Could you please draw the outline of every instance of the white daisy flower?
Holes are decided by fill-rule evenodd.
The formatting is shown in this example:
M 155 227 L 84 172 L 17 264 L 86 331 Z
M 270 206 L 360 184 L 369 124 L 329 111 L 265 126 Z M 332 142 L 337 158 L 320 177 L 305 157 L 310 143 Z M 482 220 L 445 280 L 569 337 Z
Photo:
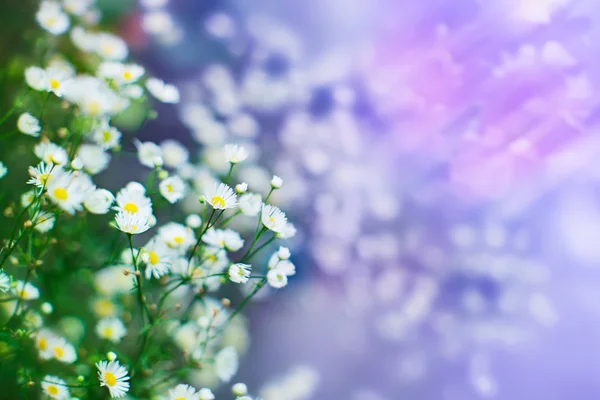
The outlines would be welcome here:
M 114 360 L 109 362 L 105 361 L 101 361 L 95 364 L 98 370 L 98 376 L 101 386 L 107 387 L 111 397 L 124 397 L 129 390 L 130 385 L 128 381 L 129 381 L 128 371 L 125 367 L 121 366 L 118 360 Z
M 138 151 L 138 158 L 141 164 L 147 167 L 152 168 L 163 165 L 162 152 L 161 148 L 156 144 L 152 142 L 142 142 L 136 139 L 135 141 L 135 145 Z
M 184 384 L 180 384 L 171 389 L 168 392 L 168 400 L 199 400 L 199 396 L 194 387 L 189 385 Z
M 103 171 L 108 167 L 111 157 L 109 153 L 105 152 L 102 146 L 91 144 L 81 144 L 77 151 L 77 157 L 79 157 L 83 163 L 85 171 L 92 175 L 98 174 Z
M 97 335 L 101 338 L 106 339 L 114 343 L 119 343 L 122 339 L 127 333 L 125 326 L 121 320 L 117 317 L 107 317 L 99 320 L 96 326 L 96 331 Z
M 280 210 L 277 206 L 269 205 L 262 205 L 261 223 L 268 229 L 276 233 L 278 233 L 282 231 L 287 223 L 287 218 L 284 212 Z
M 244 396 L 248 393 L 248 389 L 246 384 L 242 383 L 237 383 L 232 386 L 232 393 L 236 396 Z
M 94 4 L 95 0 L 63 0 L 63 8 L 69 13 L 76 16 L 83 16 L 91 7 Z
M 216 398 L 215 397 L 212 391 L 208 388 L 202 388 L 198 393 L 198 400 L 213 400 Z
M 54 93 L 57 97 L 62 97 L 65 91 L 72 82 L 72 76 L 69 71 L 61 68 L 51 67 L 46 69 L 45 77 L 46 81 L 46 91 Z
M 36 19 L 42 28 L 54 35 L 59 35 L 67 31 L 70 25 L 70 21 L 68 16 L 62 9 L 59 3 L 54 1 L 45 0 L 40 4 L 40 8 L 36 14 Z
M 68 213 L 73 214 L 77 211 L 82 209 L 81 205 L 84 198 L 85 193 L 83 193 L 77 185 L 72 184 L 72 178 L 70 173 L 63 173 L 48 181 L 47 190 L 48 195 L 52 202 Z
M 39 120 L 32 115 L 28 113 L 24 113 L 19 116 L 17 123 L 17 127 L 19 131 L 27 135 L 34 137 L 39 137 L 39 133 L 41 129 L 40 125 Z
M 226 144 L 223 149 L 226 163 L 236 164 L 241 162 L 245 160 L 248 156 L 248 152 L 244 147 L 232 144 Z
M 97 144 L 101 146 L 104 150 L 111 149 L 117 147 L 120 143 L 121 138 L 122 134 L 117 128 L 110 126 L 107 119 L 103 119 L 99 127 L 94 130 L 92 134 L 92 140 Z
M 274 175 L 270 183 L 272 188 L 274 189 L 278 189 L 282 186 L 283 182 L 282 178 L 281 178 L 276 175 Z
M 68 387 L 66 386 L 67 382 L 57 376 L 46 375 L 43 379 L 41 384 L 43 392 L 50 398 L 60 400 L 66 400 L 70 399 L 70 395 Z
M 151 94 L 158 100 L 164 103 L 168 103 L 173 104 L 179 103 L 180 99 L 180 94 L 178 89 L 173 85 L 167 84 L 163 81 L 156 78 L 149 78 L 146 82 L 146 87 Z
M 244 241 L 241 236 L 238 232 L 231 229 L 225 229 L 223 232 L 225 248 L 230 251 L 235 252 L 239 250 L 243 247 Z
M 17 281 L 14 290 L 15 295 L 20 298 L 24 300 L 34 300 L 39 298 L 39 289 L 35 286 L 29 282 Z
M 119 61 L 125 59 L 129 52 L 128 48 L 124 40 L 117 36 L 106 32 L 95 34 L 95 52 L 106 60 L 112 60 Z
M 118 212 L 115 218 L 116 225 L 118 229 L 125 233 L 133 235 L 143 233 L 150 229 L 150 225 L 148 223 L 148 218 L 149 217 L 137 214 L 133 214 L 126 212 Z
M 35 346 L 39 353 L 40 358 L 45 359 L 49 359 L 53 357 L 52 350 L 51 352 L 50 344 L 55 337 L 56 339 L 56 335 L 48 329 L 42 328 L 34 335 L 35 341 Z
M 202 241 L 210 246 L 221 248 L 225 248 L 225 238 L 223 230 L 219 229 L 210 228 L 202 237 Z
M 163 242 L 153 238 L 143 248 L 142 257 L 146 265 L 145 275 L 147 280 L 153 277 L 157 279 L 169 272 L 173 260 L 176 256 L 176 253 Z
M 118 192 L 116 196 L 116 200 L 117 206 L 113 208 L 120 212 L 135 215 L 140 215 L 147 218 L 152 215 L 152 202 L 145 194 L 145 188 L 140 184 L 136 182 L 131 182 Z
M 161 194 L 169 203 L 173 204 L 180 200 L 184 198 L 186 191 L 186 185 L 180 177 L 175 175 L 167 178 L 161 181 L 159 185 L 159 190 Z
M 27 183 L 34 185 L 41 188 L 47 186 L 49 182 L 53 177 L 58 176 L 62 173 L 62 168 L 53 164 L 47 164 L 42 161 L 37 167 L 29 166 L 28 172 L 31 178 Z
M 186 147 L 177 141 L 169 139 L 161 142 L 160 146 L 162 153 L 164 164 L 168 167 L 173 168 L 177 168 L 188 162 L 189 158 L 189 153 Z
M 105 189 L 96 189 L 96 190 L 89 192 L 84 196 L 83 205 L 90 213 L 100 215 L 105 214 L 109 212 L 111 206 L 115 199 L 114 195 L 109 191 Z
M 47 164 L 64 165 L 68 160 L 68 154 L 64 148 L 58 145 L 51 142 L 39 142 L 34 148 L 34 153 L 36 156 Z
M 292 223 L 289 222 L 285 224 L 285 225 L 281 231 L 276 233 L 276 237 L 279 239 L 287 239 L 291 238 L 295 235 L 297 231 L 295 227 Z
M 187 250 L 195 244 L 196 240 L 194 233 L 190 228 L 180 224 L 171 222 L 164 225 L 158 229 L 158 237 L 171 248 L 177 250 L 180 254 L 184 254 Z
M 235 186 L 235 192 L 238 194 L 242 194 L 246 193 L 248 189 L 248 184 L 245 182 L 243 182 Z
M 54 227 L 55 219 L 54 214 L 47 212 L 40 211 L 32 220 L 34 229 L 41 233 L 46 233 L 50 231 Z
M 237 372 L 239 365 L 238 354 L 234 347 L 230 346 L 222 349 L 215 357 L 215 371 L 220 380 L 224 382 L 229 382 Z
M 135 64 L 125 64 L 114 62 L 104 62 L 99 66 L 98 73 L 100 76 L 111 79 L 122 85 L 131 84 L 140 79 L 145 74 L 145 70 L 142 66 Z
M 257 216 L 260 212 L 262 205 L 262 196 L 259 194 L 247 193 L 240 196 L 238 206 L 240 210 L 244 215 L 249 216 Z
M 197 214 L 191 214 L 187 216 L 185 221 L 187 226 L 188 226 L 193 229 L 197 229 L 201 227 L 202 223 L 202 218 Z
M 204 197 L 205 200 L 212 208 L 222 210 L 233 208 L 237 206 L 237 197 L 232 189 L 227 185 L 223 183 L 220 184 L 214 183 L 205 194 Z
M 46 90 L 46 74 L 45 70 L 37 66 L 30 66 L 25 69 L 25 80 L 28 86 L 37 91 L 42 91 Z
M 232 282 L 237 283 L 246 283 L 250 277 L 251 269 L 251 265 L 240 263 L 232 264 L 229 268 L 228 272 L 229 278 Z
M 6 273 L 2 272 L 0 272 L 0 292 L 6 293 L 6 292 L 10 290 L 10 278 Z
M 270 271 L 267 274 L 267 280 L 270 286 L 276 289 L 279 289 L 284 287 L 287 285 L 288 281 L 287 275 L 282 271 L 277 268 L 268 270 Z
M 74 346 L 70 343 L 64 338 L 56 336 L 49 338 L 48 344 L 48 348 L 51 353 L 53 358 L 64 363 L 70 364 L 77 360 L 77 355 Z

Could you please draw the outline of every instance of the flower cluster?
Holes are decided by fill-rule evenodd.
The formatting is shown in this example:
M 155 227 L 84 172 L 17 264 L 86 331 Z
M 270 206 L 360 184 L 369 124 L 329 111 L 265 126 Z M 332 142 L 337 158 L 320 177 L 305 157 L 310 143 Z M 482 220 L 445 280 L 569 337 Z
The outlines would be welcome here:
M 0 346 L 3 366 L 0 375 L 10 372 L 11 392 L 35 390 L 51 399 L 97 397 L 102 391 L 113 397 L 213 400 L 220 384 L 232 382 L 248 343 L 246 322 L 241 313 L 262 288 L 282 289 L 296 272 L 289 248 L 280 245 L 270 258 L 265 253 L 280 241 L 293 237 L 296 230 L 283 211 L 269 200 L 283 186 L 283 180 L 275 175 L 267 188 L 237 180 L 237 164 L 243 164 L 250 154 L 243 145 L 220 145 L 217 152 L 222 165 L 196 160 L 180 142 L 170 139 L 158 144 L 133 138 L 131 120 L 141 123 L 153 118 L 152 100 L 175 105 L 181 98 L 177 87 L 151 76 L 143 66 L 130 61 L 128 44 L 120 37 L 99 28 L 101 14 L 93 0 L 43 0 L 36 14 L 43 54 L 28 61 L 18 82 L 24 92 L 0 123 L 13 124 L 22 135 L 13 136 L 15 155 L 1 153 L 0 178 L 10 181 L 11 193 L 3 206 L 2 226 L 10 226 L 0 252 Z M 145 16 L 144 27 L 165 34 L 158 9 Z M 231 392 L 236 400 L 253 400 L 244 383 L 235 384 Z M 138 159 L 135 168 L 123 167 L 131 155 Z M 147 9 L 160 8 L 160 2 L 145 1 Z M 185 204 L 194 211 L 182 212 L 175 204 Z M 123 181 L 131 168 L 140 172 Z M 143 184 L 137 178 L 140 173 L 148 175 Z M 199 390 L 181 380 L 203 386 Z

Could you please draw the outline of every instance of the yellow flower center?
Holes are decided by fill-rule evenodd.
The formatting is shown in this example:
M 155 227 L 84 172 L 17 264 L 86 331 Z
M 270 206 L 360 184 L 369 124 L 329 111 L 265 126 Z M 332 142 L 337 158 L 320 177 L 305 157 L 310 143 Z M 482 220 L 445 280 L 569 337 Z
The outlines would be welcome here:
M 159 258 L 157 254 L 155 252 L 151 251 L 149 251 L 149 262 L 154 265 L 158 263 L 159 262 Z
M 101 52 L 105 55 L 110 56 L 113 52 L 113 46 L 110 44 L 103 44 L 101 47 Z
M 108 371 L 104 373 L 104 377 L 105 383 L 109 386 L 115 386 L 117 382 L 117 380 L 114 374 Z
M 49 174 L 42 174 L 39 179 L 42 184 L 44 185 L 46 184 L 49 177 Z
M 124 71 L 123 74 L 123 79 L 128 81 L 132 79 L 133 77 L 132 73 L 129 71 Z
M 105 142 L 109 142 L 111 138 L 111 132 L 107 130 L 105 131 L 103 131 L 103 141 Z
M 111 337 L 113 332 L 112 333 L 112 328 L 108 327 L 106 327 L 103 332 L 103 334 L 105 338 L 109 338 Z
M 173 186 L 170 184 L 169 184 L 165 187 L 167 188 L 167 192 L 172 193 L 174 190 Z
M 225 200 L 220 196 L 213 196 L 211 200 L 211 204 L 212 204 L 214 208 L 224 208 L 225 206 Z
M 53 395 L 55 395 L 54 396 L 59 394 L 59 390 L 55 385 L 51 385 L 49 386 L 48 386 L 46 390 L 47 390 L 48 394 Z
M 56 188 L 53 193 L 56 198 L 57 199 L 61 201 L 65 201 L 68 199 L 68 195 L 67 191 L 63 188 Z
M 100 104 L 98 101 L 92 101 L 88 106 L 88 110 L 91 115 L 96 115 L 100 114 L 101 109 Z
M 52 17 L 50 17 L 46 19 L 46 24 L 50 27 L 52 27 L 56 22 L 56 18 Z
M 38 348 L 43 351 L 47 349 L 47 344 L 48 346 L 47 339 L 42 337 L 41 339 L 40 337 L 38 344 Z
M 186 400 L 186 399 L 182 397 L 179 397 L 174 400 Z
M 64 350 L 60 347 L 54 347 L 53 352 L 56 358 L 59 359 L 63 357 L 64 355 Z
M 96 302 L 94 308 L 96 313 L 101 316 L 106 316 L 113 315 L 115 310 L 114 304 L 110 301 L 106 299 L 102 299 L 97 301 Z
M 182 244 L 184 240 L 183 237 L 179 236 L 175 236 L 177 237 L 174 237 L 174 241 L 176 244 L 180 245 Z
M 139 209 L 137 205 L 133 203 L 126 203 L 123 208 L 124 208 L 125 211 L 130 213 L 133 214 L 137 213 L 139 210 Z
M 55 79 L 51 79 L 50 82 L 50 86 L 52 90 L 55 90 L 59 88 L 60 87 L 60 83 L 59 81 Z

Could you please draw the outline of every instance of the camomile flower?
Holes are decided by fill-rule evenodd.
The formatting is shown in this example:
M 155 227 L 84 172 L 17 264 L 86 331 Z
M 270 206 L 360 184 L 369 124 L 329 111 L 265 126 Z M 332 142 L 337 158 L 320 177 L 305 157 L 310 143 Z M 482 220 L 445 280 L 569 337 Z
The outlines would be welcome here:
M 188 162 L 189 158 L 189 152 L 186 147 L 177 141 L 175 140 L 169 139 L 161 142 L 160 146 L 162 153 L 164 164 L 168 167 L 173 168 L 177 168 Z
M 288 222 L 287 222 L 281 231 L 276 233 L 276 237 L 279 239 L 287 239 L 291 238 L 295 235 L 297 231 L 295 227 L 292 223 Z
M 40 211 L 32 220 L 33 225 L 35 230 L 41 233 L 46 233 L 50 231 L 54 226 L 55 222 L 55 218 L 54 214 L 48 212 Z
M 97 335 L 101 338 L 106 339 L 114 343 L 119 343 L 125 335 L 126 335 L 127 331 L 124 324 L 119 318 L 115 317 L 107 317 L 99 320 L 96 326 L 96 331 Z
M 151 94 L 158 100 L 164 103 L 168 103 L 173 104 L 179 103 L 180 99 L 180 94 L 178 89 L 174 85 L 168 84 L 161 80 L 156 78 L 149 78 L 146 82 L 146 87 Z
M 85 193 L 83 193 L 77 185 L 71 184 L 72 180 L 71 175 L 67 173 L 63 173 L 48 182 L 47 191 L 50 200 L 57 205 L 63 210 L 70 214 L 74 214 L 77 211 L 82 209 L 81 205 L 84 198 Z
M 197 214 L 191 214 L 187 216 L 185 221 L 187 226 L 191 228 L 196 229 L 200 228 L 202 225 L 202 218 Z
M 120 144 L 120 140 L 122 136 L 121 132 L 117 128 L 110 126 L 107 119 L 103 119 L 99 127 L 94 130 L 92 134 L 92 140 L 101 147 L 105 150 L 115 148 Z
M 24 113 L 19 116 L 17 123 L 17 127 L 19 131 L 27 135 L 34 137 L 39 137 L 39 133 L 41 129 L 40 125 L 39 120 L 32 115 L 28 113 Z
M 247 216 L 257 216 L 260 212 L 262 205 L 262 197 L 260 194 L 250 193 L 246 193 L 239 197 L 238 207 L 242 213 Z
M 205 194 L 204 197 L 205 201 L 214 209 L 223 210 L 236 207 L 237 205 L 237 197 L 232 189 L 227 185 L 223 183 L 220 184 L 214 183 Z
M 50 344 L 55 337 L 56 339 L 56 335 L 48 329 L 42 328 L 34 335 L 35 341 L 35 346 L 38 351 L 40 358 L 45 359 L 49 359 L 53 357 L 52 350 L 51 352 Z
M 143 248 L 142 257 L 146 265 L 145 275 L 147 280 L 153 277 L 157 279 L 169 272 L 172 262 L 176 255 L 177 254 L 163 242 L 153 238 Z
M 0 292 L 7 293 L 10 289 L 10 282 L 11 284 L 10 278 L 6 273 L 2 272 L 0 272 Z
M 98 174 L 103 171 L 108 167 L 111 157 L 109 153 L 105 152 L 103 147 L 95 144 L 83 144 L 79 146 L 76 154 L 81 160 L 84 166 L 85 171 L 92 175 Z
M 237 372 L 239 365 L 238 354 L 234 347 L 230 346 L 222 349 L 215 357 L 215 371 L 220 380 L 224 382 L 229 382 Z
M 96 190 L 86 193 L 83 200 L 83 205 L 87 210 L 93 214 L 104 214 L 108 213 L 113 202 L 115 198 L 113 194 L 109 191 L 105 189 L 96 189 Z
M 55 1 L 45 0 L 40 3 L 40 8 L 36 14 L 36 19 L 42 28 L 54 35 L 59 35 L 67 31 L 70 25 L 70 21 L 68 16 L 62 9 L 59 3 Z
M 161 194 L 169 203 L 173 204 L 182 199 L 185 195 L 186 189 L 186 185 L 180 177 L 176 176 L 171 176 L 161 181 L 159 185 L 159 190 Z
M 244 241 L 241 237 L 239 233 L 233 230 L 229 229 L 224 230 L 211 228 L 202 236 L 202 241 L 211 246 L 219 248 L 225 248 L 230 251 L 237 251 L 243 247 Z
M 245 182 L 243 182 L 235 186 L 235 192 L 238 194 L 242 194 L 246 193 L 248 189 L 248 184 Z
M 251 265 L 241 263 L 232 264 L 229 268 L 228 275 L 230 280 L 235 283 L 246 283 L 250 277 L 251 269 Z
M 163 165 L 162 152 L 161 148 L 156 144 L 152 142 L 142 142 L 136 139 L 135 143 L 138 153 L 138 158 L 141 164 L 147 167 L 152 168 Z
M 64 148 L 54 143 L 50 142 L 39 142 L 34 148 L 34 153 L 36 156 L 47 164 L 64 165 L 68 160 L 68 154 Z
M 226 229 L 223 231 L 225 248 L 230 251 L 235 252 L 239 250 L 243 247 L 244 241 L 241 236 L 238 232 L 231 229 Z
M 130 84 L 135 82 L 139 80 L 144 74 L 145 70 L 142 66 L 135 64 L 123 64 L 120 69 L 119 74 L 115 79 L 122 84 Z
M 35 286 L 29 282 L 17 281 L 14 289 L 15 295 L 19 297 L 24 300 L 34 300 L 39 298 L 39 289 Z
M 103 58 L 107 60 L 112 60 L 119 61 L 125 59 L 129 52 L 128 48 L 124 40 L 117 36 L 106 32 L 95 34 L 95 52 Z
M 171 222 L 164 225 L 158 229 L 158 236 L 169 248 L 177 250 L 180 254 L 184 254 L 189 248 L 195 244 L 196 240 L 193 232 L 190 228 L 180 224 Z
M 145 188 L 137 182 L 131 182 L 118 192 L 116 196 L 116 201 L 117 205 L 114 209 L 120 212 L 135 215 L 139 215 L 147 218 L 152 215 L 152 204 L 150 199 L 145 194 Z
M 202 388 L 198 393 L 198 399 L 201 400 L 213 400 L 216 398 L 215 397 L 212 391 L 208 388 Z
M 63 6 L 66 11 L 71 14 L 77 16 L 84 16 L 91 7 L 94 4 L 95 0 L 63 0 Z
M 53 177 L 62 174 L 62 168 L 53 164 L 47 164 L 42 161 L 37 167 L 29 166 L 28 172 L 31 178 L 27 183 L 41 188 L 47 186 L 52 176 Z
M 62 97 L 66 89 L 72 80 L 72 76 L 69 71 L 61 68 L 51 67 L 46 70 L 45 78 L 46 80 L 46 91 L 54 93 L 58 97 Z
M 42 391 L 50 398 L 60 400 L 66 400 L 70 399 L 70 394 L 67 385 L 66 381 L 56 376 L 46 375 L 43 379 L 41 383 Z
M 64 338 L 57 336 L 50 338 L 48 344 L 49 350 L 51 353 L 53 358 L 64 363 L 70 364 L 76 361 L 77 357 L 76 352 L 74 346 L 70 343 Z
M 239 163 L 245 160 L 248 156 L 248 152 L 244 147 L 232 144 L 228 144 L 224 146 L 223 150 L 226 162 L 228 163 L 235 164 Z
M 148 222 L 148 217 L 143 215 L 127 213 L 128 212 L 118 212 L 115 218 L 116 227 L 123 232 L 131 235 L 144 233 L 151 228 Z
M 119 311 L 119 309 L 114 302 L 107 298 L 97 298 L 92 301 L 92 309 L 97 317 L 102 318 L 116 316 Z
M 194 387 L 189 385 L 184 384 L 180 384 L 171 389 L 168 392 L 168 400 L 199 400 L 199 396 Z
M 281 232 L 284 228 L 287 223 L 287 218 L 284 212 L 281 211 L 277 206 L 269 205 L 263 205 L 261 215 L 261 221 L 264 226 L 268 229 L 276 233 Z
M 276 289 L 279 289 L 284 287 L 287 285 L 288 281 L 287 275 L 282 271 L 277 268 L 269 270 L 267 274 L 267 280 L 270 286 Z
M 46 72 L 44 69 L 37 66 L 30 66 L 25 69 L 25 80 L 28 86 L 33 89 L 37 91 L 42 91 L 46 90 Z
M 278 189 L 282 186 L 283 182 L 283 179 L 276 175 L 274 175 L 271 180 L 270 183 L 271 187 L 274 189 Z
M 121 366 L 118 360 L 114 360 L 109 362 L 105 361 L 101 361 L 95 364 L 98 370 L 98 376 L 101 386 L 107 387 L 111 397 L 115 398 L 124 397 L 129 390 L 130 385 L 128 381 L 129 381 L 128 371 L 125 367 Z

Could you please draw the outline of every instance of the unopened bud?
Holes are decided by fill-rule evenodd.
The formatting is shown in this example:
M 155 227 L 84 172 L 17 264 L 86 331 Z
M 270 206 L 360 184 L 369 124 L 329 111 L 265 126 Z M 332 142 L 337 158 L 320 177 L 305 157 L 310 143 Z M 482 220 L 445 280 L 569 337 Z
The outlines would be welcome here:
M 231 306 L 231 302 L 228 298 L 225 298 L 221 299 L 221 304 L 225 307 L 229 307 Z

